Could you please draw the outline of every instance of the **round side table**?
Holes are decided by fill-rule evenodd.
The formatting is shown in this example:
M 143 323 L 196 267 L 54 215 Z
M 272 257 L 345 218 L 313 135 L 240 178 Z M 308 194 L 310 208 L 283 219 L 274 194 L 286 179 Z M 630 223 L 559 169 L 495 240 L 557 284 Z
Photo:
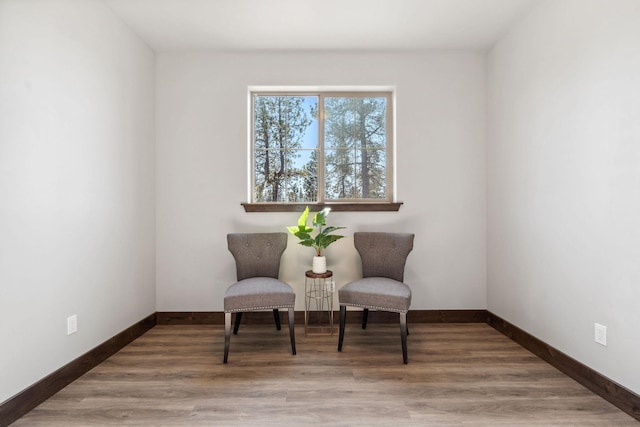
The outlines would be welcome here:
M 315 313 L 319 324 L 317 325 L 322 333 L 326 328 L 320 322 L 320 317 L 326 311 L 328 315 L 328 329 L 333 336 L 333 295 L 335 291 L 333 279 L 333 272 L 328 270 L 324 273 L 315 273 L 311 270 L 305 271 L 305 337 L 310 327 L 309 320 L 311 309 L 315 309 Z

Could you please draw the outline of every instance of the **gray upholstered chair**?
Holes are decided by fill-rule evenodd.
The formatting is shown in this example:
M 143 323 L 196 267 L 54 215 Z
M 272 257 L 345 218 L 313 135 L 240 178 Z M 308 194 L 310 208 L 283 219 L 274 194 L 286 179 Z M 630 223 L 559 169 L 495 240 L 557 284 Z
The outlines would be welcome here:
M 413 248 L 414 234 L 400 233 L 356 232 L 354 236 L 354 244 L 361 257 L 363 278 L 347 284 L 338 291 L 340 310 L 340 325 L 338 351 L 342 351 L 346 318 L 347 306 L 363 307 L 362 329 L 366 328 L 369 309 L 400 313 L 401 340 L 404 364 L 408 363 L 406 338 L 408 333 L 406 318 L 411 302 L 411 289 L 404 282 L 404 270 L 407 256 Z
M 234 336 L 238 331 L 243 312 L 255 310 L 273 309 L 274 317 L 277 329 L 281 330 L 279 312 L 279 308 L 287 308 L 292 354 L 296 355 L 294 327 L 294 317 L 295 293 L 291 286 L 279 280 L 280 259 L 287 245 L 287 233 L 233 233 L 227 235 L 228 247 L 236 262 L 237 281 L 226 290 L 224 299 L 225 327 L 224 363 L 227 363 L 230 343 L 231 314 L 235 312 Z

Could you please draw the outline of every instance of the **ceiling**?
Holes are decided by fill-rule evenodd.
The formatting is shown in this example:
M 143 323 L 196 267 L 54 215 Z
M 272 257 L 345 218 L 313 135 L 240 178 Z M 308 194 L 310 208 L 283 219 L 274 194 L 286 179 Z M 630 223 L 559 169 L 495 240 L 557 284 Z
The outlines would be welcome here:
M 487 50 L 517 21 L 525 15 L 538 0 L 266 0 L 102 0 L 156 51 L 213 50 L 410 50 L 418 49 L 459 50 Z

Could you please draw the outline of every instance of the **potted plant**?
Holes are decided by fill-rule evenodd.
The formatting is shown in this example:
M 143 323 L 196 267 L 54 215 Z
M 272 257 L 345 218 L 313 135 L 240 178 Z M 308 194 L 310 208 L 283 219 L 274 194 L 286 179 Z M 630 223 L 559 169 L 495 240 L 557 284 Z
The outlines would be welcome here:
M 326 266 L 326 259 L 322 254 L 322 250 L 326 248 L 332 243 L 344 237 L 343 235 L 330 234 L 335 231 L 347 227 L 335 226 L 326 226 L 326 219 L 331 209 L 327 207 L 321 211 L 316 213 L 313 218 L 313 227 L 308 227 L 307 222 L 309 211 L 308 205 L 298 219 L 298 225 L 287 227 L 288 231 L 300 239 L 299 244 L 313 248 L 316 254 L 314 257 L 312 271 L 315 273 L 324 273 L 327 271 Z M 310 234 L 315 231 L 315 227 L 319 228 L 315 237 Z

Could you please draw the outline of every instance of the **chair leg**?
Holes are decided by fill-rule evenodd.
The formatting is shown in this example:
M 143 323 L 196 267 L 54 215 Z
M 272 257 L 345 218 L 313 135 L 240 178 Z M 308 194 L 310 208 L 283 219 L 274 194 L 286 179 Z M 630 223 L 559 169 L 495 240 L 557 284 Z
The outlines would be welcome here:
M 291 346 L 293 356 L 294 355 L 296 355 L 295 337 L 294 324 L 294 308 L 289 308 L 288 311 L 288 317 L 290 336 Z
M 276 326 L 277 330 L 281 330 L 281 324 L 280 320 L 279 311 L 278 309 L 273 309 L 273 313 Z
M 365 308 L 364 308 L 363 312 L 362 323 L 362 329 L 366 329 L 368 319 L 369 309 Z
M 340 352 L 342 351 L 346 319 L 346 306 L 340 306 L 339 330 L 339 336 L 338 351 Z
M 243 313 L 241 312 L 237 312 L 235 316 L 235 320 L 234 324 L 233 333 L 235 335 L 237 335 L 241 320 L 242 320 L 242 317 Z
M 231 313 L 229 312 L 225 312 L 225 335 L 224 352 L 223 363 L 227 363 L 230 344 L 231 320 Z
M 400 318 L 401 340 L 402 344 L 403 360 L 404 364 L 408 364 L 407 349 L 407 332 L 406 313 L 400 313 Z

